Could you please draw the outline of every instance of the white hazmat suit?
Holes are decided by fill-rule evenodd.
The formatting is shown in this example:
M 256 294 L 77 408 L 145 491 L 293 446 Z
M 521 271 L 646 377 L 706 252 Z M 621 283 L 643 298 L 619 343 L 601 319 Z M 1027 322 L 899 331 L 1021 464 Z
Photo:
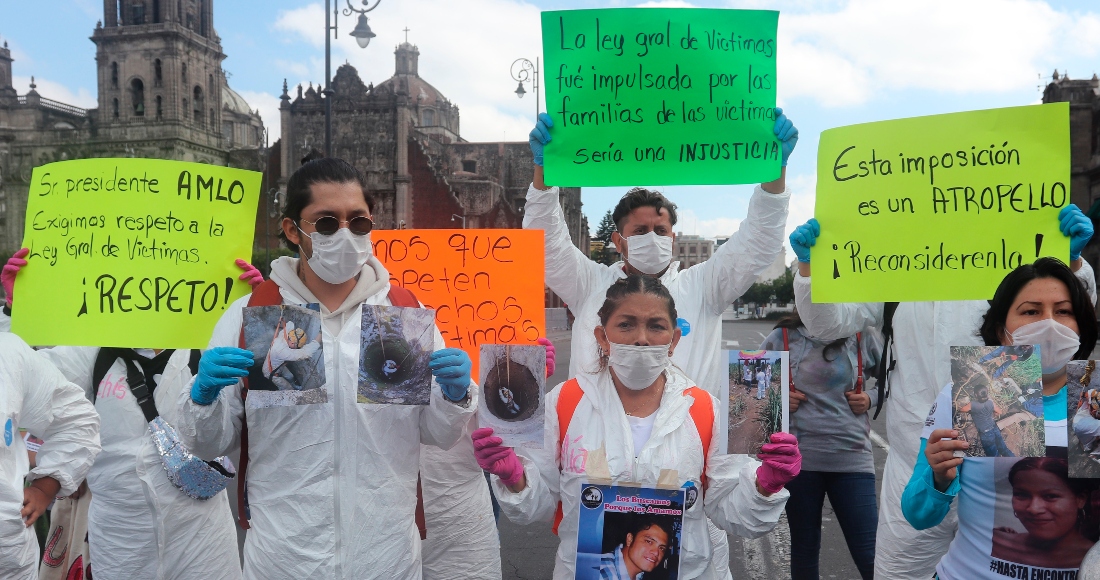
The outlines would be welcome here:
M 634 449 L 634 437 L 608 370 L 595 375 L 584 373 L 576 377 L 583 395 L 571 419 L 565 436 L 567 443 L 559 447 L 558 401 L 561 384 L 546 396 L 543 450 L 516 449 L 517 455 L 523 463 L 527 485 L 520 493 L 512 493 L 495 474 L 490 479 L 504 515 L 519 525 L 551 521 L 560 500 L 563 514 L 558 531 L 560 539 L 553 576 L 555 580 L 573 580 L 576 563 L 581 483 L 592 480 L 629 482 L 652 487 L 659 483 L 677 488 L 690 481 L 701 490 L 704 460 L 701 436 L 689 412 L 694 399 L 683 392 L 694 384 L 670 363 L 665 370 L 667 380 L 650 438 L 640 450 Z M 685 512 L 681 539 L 680 578 L 710 580 L 720 578 L 714 566 L 708 519 L 729 532 L 753 539 L 774 529 L 789 497 L 787 489 L 766 497 L 756 489 L 756 470 L 761 463 L 744 454 L 722 455 L 717 448 L 725 433 L 716 429 L 721 412 L 717 399 L 712 397 L 715 419 L 706 465 L 707 489 Z
M 24 479 L 53 478 L 60 484 L 59 496 L 72 495 L 84 479 L 100 450 L 99 417 L 81 389 L 64 378 L 58 370 L 40 357 L 18 337 L 8 332 L 0 335 L 0 578 L 7 580 L 32 580 L 38 577 L 38 542 L 33 528 L 26 528 L 21 516 L 24 494 Z M 22 428 L 43 439 L 44 443 L 38 452 L 36 468 L 30 470 L 26 446 L 17 431 Z
M 263 398 L 249 395 L 247 411 L 239 383 L 223 389 L 211 406 L 196 405 L 187 393 L 181 393 L 180 435 L 197 455 L 209 460 L 238 445 L 242 423 L 247 420 L 249 461 L 246 478 L 251 518 L 244 549 L 244 578 L 420 579 L 421 575 L 421 542 L 414 518 L 421 442 L 449 449 L 464 435 L 466 424 L 477 408 L 477 389 L 471 384 L 468 401 L 456 403 L 446 400 L 433 379 L 429 406 L 357 403 L 363 305 L 389 305 L 389 273 L 373 256 L 364 266 L 356 286 L 341 306 L 332 312 L 321 304 L 326 402 L 313 404 L 261 406 Z M 285 257 L 273 262 L 271 279 L 279 285 L 284 304 L 320 303 L 297 276 L 297 259 Z M 238 346 L 247 296 L 233 303 L 217 324 L 209 346 Z M 442 336 L 435 330 L 435 349 L 444 348 Z
M 116 360 L 99 385 L 92 385 L 94 364 L 100 349 L 96 347 L 58 347 L 37 351 L 60 369 L 67 379 L 82 387 L 89 398 L 96 388 L 95 408 L 101 416 L 103 450 L 87 476 L 91 499 L 88 511 L 89 550 L 93 573 L 100 580 L 123 580 L 140 578 L 153 580 L 201 578 L 215 580 L 233 580 L 242 578 L 236 533 L 226 490 L 207 500 L 193 499 L 174 486 L 167 477 L 156 446 L 151 438 L 146 419 L 127 383 L 127 370 L 122 360 Z M 181 392 L 188 389 L 192 378 L 188 364 L 191 350 L 173 351 L 160 377 L 147 377 L 157 383 L 152 395 L 158 411 L 171 426 L 178 423 L 177 401 Z M 234 479 L 228 490 L 235 490 Z
M 706 261 L 684 270 L 679 270 L 679 262 L 672 262 L 659 279 L 674 299 L 682 335 L 672 359 L 696 384 L 721 400 L 721 391 L 728 386 L 728 363 L 722 356 L 722 313 L 754 283 L 758 277 L 782 253 L 790 193 L 770 194 L 757 185 L 749 202 L 747 213 L 738 230 Z M 622 262 L 608 266 L 592 261 L 572 244 L 558 197 L 558 187 L 540 191 L 531 184 L 527 193 L 523 228 L 545 230 L 545 284 L 568 305 L 574 316 L 569 376 L 574 377 L 596 370 L 599 360 L 594 330 L 599 324 L 598 310 L 605 300 L 607 288 L 625 276 Z M 720 578 L 729 578 L 728 565 L 729 558 L 727 538 L 716 526 L 709 526 L 716 549 L 714 557 Z M 725 434 L 727 415 L 721 412 L 715 428 Z
M 957 528 L 955 506 L 939 525 L 919 532 L 906 521 L 901 508 L 902 494 L 912 474 L 920 446 L 921 433 L 928 413 L 943 385 L 950 383 L 950 346 L 983 345 L 978 331 L 990 303 L 978 301 L 901 302 L 893 317 L 893 359 L 897 362 L 888 379 L 889 388 L 887 430 L 890 451 L 887 457 L 881 490 L 875 562 L 875 578 L 926 580 L 934 574 L 936 564 L 947 550 Z M 882 328 L 883 303 L 812 303 L 810 278 L 796 274 L 794 282 L 797 308 L 807 330 L 815 338 L 826 341 L 852 336 L 868 327 Z M 1092 268 L 1085 262 L 1076 275 L 1085 285 L 1092 300 L 1096 295 Z

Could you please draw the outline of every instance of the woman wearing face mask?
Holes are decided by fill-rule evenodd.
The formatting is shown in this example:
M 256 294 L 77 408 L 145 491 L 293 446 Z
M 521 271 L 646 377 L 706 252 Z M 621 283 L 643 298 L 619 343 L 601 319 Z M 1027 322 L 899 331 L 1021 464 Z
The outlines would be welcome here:
M 676 473 L 676 486 L 706 490 L 684 513 L 681 555 L 681 578 L 715 578 L 705 515 L 726 531 L 755 538 L 773 529 L 788 495 L 783 486 L 798 473 L 801 459 L 794 436 L 777 432 L 760 454 L 762 464 L 745 455 L 720 455 L 717 451 L 721 434 L 716 431 L 718 400 L 698 387 L 669 361 L 680 338 L 675 305 L 667 290 L 654 278 L 632 275 L 611 285 L 599 313 L 600 325 L 594 330 L 601 353 L 598 373 L 583 373 L 547 394 L 544 446 L 541 451 L 522 450 L 519 457 L 488 429 L 477 429 L 472 436 L 480 465 L 493 474 L 492 485 L 503 512 L 514 522 L 522 525 L 550 519 L 561 502 L 560 535 L 554 579 L 574 579 L 580 484 L 591 477 L 654 486 L 663 473 Z
M 433 375 L 428 406 L 357 403 L 363 305 L 420 306 L 409 292 L 389 285 L 389 273 L 370 251 L 371 214 L 374 203 L 361 172 L 342 160 L 323 158 L 306 163 L 289 178 L 282 233 L 290 248 L 301 251 L 302 259 L 283 257 L 273 262 L 271 279 L 231 306 L 220 319 L 189 391 L 181 397 L 178 430 L 196 455 L 209 460 L 242 443 L 242 465 L 250 527 L 244 547 L 244 578 L 419 578 L 421 574 L 421 542 L 415 519 L 422 443 L 450 449 L 462 437 L 477 406 L 477 389 L 470 389 L 470 358 L 459 349 L 446 349 L 437 329 L 429 365 Z M 242 397 L 242 383 L 255 359 L 252 352 L 240 349 L 244 306 L 319 304 L 326 383 L 322 401 Z
M 1045 538 L 1037 532 L 1024 538 L 1006 539 L 1004 531 L 994 531 L 993 515 L 997 499 L 996 472 L 1007 464 L 1024 460 L 1012 458 L 955 457 L 955 452 L 966 450 L 970 443 L 958 440 L 960 432 L 952 428 L 951 384 L 943 388 L 928 416 L 915 469 L 902 497 L 902 510 L 908 522 L 919 530 L 935 526 L 945 517 L 955 497 L 959 496 L 959 528 L 947 552 L 936 567 L 939 579 L 1000 579 L 1014 566 L 1030 566 L 1058 572 L 1077 572 L 1085 550 L 1072 535 L 1056 535 Z M 1038 345 L 1042 368 L 1043 404 L 1048 461 L 1042 469 L 1055 472 L 1063 479 L 1068 477 L 1066 458 L 1067 433 L 1066 366 L 1071 359 L 1087 359 L 1097 340 L 1096 312 L 1084 289 L 1067 266 L 1055 258 L 1043 258 L 1013 271 L 1000 283 L 979 331 L 986 345 Z M 1049 508 L 1040 516 L 1028 516 L 1028 521 L 1053 527 L 1058 518 Z M 1050 499 L 1058 491 L 1048 485 L 1040 492 L 1029 478 L 1030 492 Z M 1005 549 L 1016 540 L 1027 540 L 1029 548 Z M 1100 530 L 1079 530 L 1093 538 Z M 1013 490 L 1013 508 L 1021 500 Z M 1013 487 L 1024 484 L 1010 481 Z

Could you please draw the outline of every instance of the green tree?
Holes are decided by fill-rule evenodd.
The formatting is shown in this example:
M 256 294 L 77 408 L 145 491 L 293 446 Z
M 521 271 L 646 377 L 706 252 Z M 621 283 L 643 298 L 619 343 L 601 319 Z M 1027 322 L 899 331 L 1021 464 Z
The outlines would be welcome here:
M 604 246 L 603 250 L 595 250 L 591 253 L 590 258 L 597 262 L 609 265 L 614 263 L 614 253 L 611 248 L 611 235 L 616 231 L 616 227 L 612 217 L 612 211 L 608 210 L 599 223 L 594 239 L 603 242 Z

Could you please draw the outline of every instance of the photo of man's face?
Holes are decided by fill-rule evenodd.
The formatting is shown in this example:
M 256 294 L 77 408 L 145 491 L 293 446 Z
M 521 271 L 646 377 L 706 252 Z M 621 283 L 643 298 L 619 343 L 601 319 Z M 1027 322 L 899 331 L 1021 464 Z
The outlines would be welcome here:
M 663 559 L 668 549 L 669 541 L 668 535 L 659 525 L 653 525 L 641 531 L 637 535 L 627 534 L 624 549 L 624 558 L 629 566 L 631 565 L 642 572 L 649 572 L 655 569 Z

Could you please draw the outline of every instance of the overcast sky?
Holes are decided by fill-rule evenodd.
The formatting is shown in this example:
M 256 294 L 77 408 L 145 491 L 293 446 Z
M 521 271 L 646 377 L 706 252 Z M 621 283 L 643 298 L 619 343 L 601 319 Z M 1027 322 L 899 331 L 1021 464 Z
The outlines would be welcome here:
M 541 56 L 540 10 L 632 6 L 759 8 L 780 10 L 778 55 L 778 101 L 800 130 L 800 141 L 788 167 L 788 186 L 793 192 L 788 231 L 812 216 L 818 134 L 825 129 L 854 123 L 940 113 L 1036 103 L 1053 70 L 1067 71 L 1071 78 L 1087 78 L 1100 71 L 1100 6 L 1091 0 L 775 0 L 680 1 L 647 2 L 576 0 L 515 1 L 511 0 L 384 0 L 369 16 L 372 29 L 378 35 L 364 51 L 347 34 L 355 25 L 354 19 L 340 17 L 340 36 L 333 46 L 333 68 L 346 61 L 356 66 L 365 82 L 379 83 L 394 74 L 394 49 L 409 27 L 408 40 L 420 47 L 419 74 L 460 107 L 462 136 L 469 140 L 525 140 L 534 118 L 534 98 L 516 99 L 508 67 L 515 58 Z M 221 0 L 215 3 L 215 27 L 222 39 L 230 85 L 260 112 L 273 135 L 278 136 L 278 97 L 284 77 L 291 85 L 323 82 L 324 3 L 295 0 Z M 102 2 L 95 0 L 0 2 L 0 36 L 13 51 L 15 86 L 22 95 L 34 74 L 42 96 L 84 107 L 96 107 L 95 46 L 88 38 L 102 15 Z M 663 187 L 681 209 L 680 231 L 708 236 L 727 235 L 736 229 L 746 209 L 751 186 Z M 593 228 L 626 188 L 585 188 L 584 209 Z

